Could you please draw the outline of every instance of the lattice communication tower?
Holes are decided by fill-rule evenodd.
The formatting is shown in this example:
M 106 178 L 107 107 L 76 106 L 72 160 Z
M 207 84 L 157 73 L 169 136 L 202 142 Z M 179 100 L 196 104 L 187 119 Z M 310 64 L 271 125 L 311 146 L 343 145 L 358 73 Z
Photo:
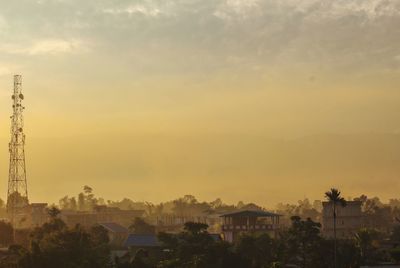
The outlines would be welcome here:
M 23 211 L 28 205 L 28 195 L 26 175 L 25 156 L 25 140 L 24 127 L 23 110 L 26 108 L 21 104 L 25 97 L 22 93 L 22 79 L 21 75 L 14 75 L 14 88 L 12 97 L 13 105 L 12 104 L 13 114 L 11 117 L 11 140 L 9 144 L 9 151 L 10 155 L 9 170 L 7 203 L 7 210 L 11 218 L 12 223 L 14 224 L 15 217 Z

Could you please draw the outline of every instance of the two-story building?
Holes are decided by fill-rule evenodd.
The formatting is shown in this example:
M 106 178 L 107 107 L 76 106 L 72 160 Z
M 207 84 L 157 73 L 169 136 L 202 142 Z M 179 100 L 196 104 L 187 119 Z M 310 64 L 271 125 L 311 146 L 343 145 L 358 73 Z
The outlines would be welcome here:
M 338 238 L 345 238 L 352 237 L 359 229 L 363 227 L 362 202 L 360 201 L 347 201 L 347 205 L 343 207 L 339 205 L 336 206 L 336 234 Z M 322 221 L 322 234 L 326 237 L 333 237 L 334 233 L 333 210 L 333 202 L 323 202 Z
M 246 210 L 220 215 L 223 219 L 222 231 L 224 240 L 230 242 L 234 241 L 243 234 L 259 234 L 266 233 L 270 235 L 271 237 L 275 237 L 279 229 L 280 223 L 279 223 L 281 215 L 265 211 L 259 211 Z

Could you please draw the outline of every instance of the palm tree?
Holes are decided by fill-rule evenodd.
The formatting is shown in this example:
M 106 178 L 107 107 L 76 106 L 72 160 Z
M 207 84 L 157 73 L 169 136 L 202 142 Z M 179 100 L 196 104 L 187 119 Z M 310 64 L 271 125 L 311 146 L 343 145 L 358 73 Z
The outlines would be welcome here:
M 326 199 L 333 204 L 333 217 L 334 237 L 334 267 L 336 268 L 337 266 L 337 247 L 336 228 L 336 218 L 337 214 L 336 213 L 336 209 L 338 205 L 344 207 L 346 206 L 346 201 L 342 196 L 341 198 L 341 193 L 338 189 L 332 188 L 327 192 L 325 194 Z

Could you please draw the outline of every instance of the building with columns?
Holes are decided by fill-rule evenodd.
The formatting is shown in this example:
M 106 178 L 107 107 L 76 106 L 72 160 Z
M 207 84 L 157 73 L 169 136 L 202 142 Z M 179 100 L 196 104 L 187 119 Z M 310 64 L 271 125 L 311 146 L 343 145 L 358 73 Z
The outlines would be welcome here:
M 259 234 L 268 233 L 271 237 L 275 237 L 275 236 L 280 227 L 280 219 L 281 215 L 261 210 L 257 211 L 246 210 L 225 214 L 220 216 L 223 220 L 222 231 L 224 240 L 230 242 L 234 241 L 243 234 Z

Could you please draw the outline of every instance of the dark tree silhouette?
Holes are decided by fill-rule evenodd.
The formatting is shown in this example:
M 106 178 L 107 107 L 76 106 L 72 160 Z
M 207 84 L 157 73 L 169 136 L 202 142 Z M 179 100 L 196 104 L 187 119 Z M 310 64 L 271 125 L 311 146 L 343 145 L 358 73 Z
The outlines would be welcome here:
M 156 233 L 155 226 L 149 224 L 144 220 L 138 217 L 136 217 L 133 222 L 129 227 L 129 229 L 132 233 L 137 234 L 154 234 Z
M 345 207 L 347 203 L 345 199 L 341 196 L 341 192 L 338 189 L 332 188 L 327 192 L 325 194 L 326 199 L 333 204 L 333 218 L 334 238 L 334 267 L 336 268 L 337 266 L 337 246 L 336 227 L 336 221 L 337 213 L 336 209 L 338 205 L 339 206 Z
M 3 221 L 0 221 L 0 245 L 2 246 L 6 246 L 10 245 L 13 241 L 13 228 L 11 224 L 7 222 Z

